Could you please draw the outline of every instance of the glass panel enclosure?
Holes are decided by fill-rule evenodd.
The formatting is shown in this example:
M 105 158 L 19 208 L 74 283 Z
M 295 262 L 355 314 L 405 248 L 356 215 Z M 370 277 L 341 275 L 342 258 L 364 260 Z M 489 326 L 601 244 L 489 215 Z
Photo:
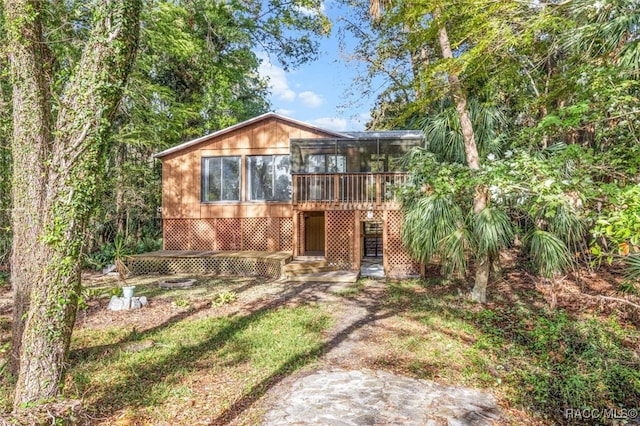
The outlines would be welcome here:
M 423 145 L 420 140 L 380 140 L 379 147 L 379 156 L 385 160 L 385 171 L 394 172 L 399 172 L 404 171 L 401 166 L 400 161 L 404 155 L 408 153 L 412 148 Z
M 336 155 L 336 139 L 331 139 L 327 140 L 323 139 L 307 139 L 303 140 L 291 140 L 291 173 L 326 173 L 327 165 L 327 156 Z
M 346 172 L 346 157 L 342 155 L 326 154 L 308 154 L 306 160 L 306 169 L 311 173 L 342 173 Z
M 292 139 L 291 144 L 291 171 L 296 174 L 305 173 L 377 173 L 402 171 L 398 160 L 413 147 L 422 145 L 422 141 L 416 138 L 396 139 L 359 139 Z
M 201 198 L 203 202 L 228 201 L 240 201 L 240 156 L 231 156 L 229 157 L 203 157 L 201 165 L 201 187 L 202 189 Z
M 289 156 L 249 156 L 247 159 L 247 199 L 251 201 L 287 201 L 291 199 L 291 184 L 290 163 Z

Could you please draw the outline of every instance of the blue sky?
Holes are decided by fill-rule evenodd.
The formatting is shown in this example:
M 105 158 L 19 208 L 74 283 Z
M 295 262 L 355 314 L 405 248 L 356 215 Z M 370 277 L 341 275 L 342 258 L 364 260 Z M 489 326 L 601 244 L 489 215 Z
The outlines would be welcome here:
M 369 113 L 374 99 L 355 98 L 353 94 L 353 80 L 357 72 L 358 64 L 347 62 L 339 50 L 338 35 L 339 19 L 345 16 L 344 6 L 330 0 L 323 3 L 323 11 L 333 23 L 331 35 L 328 39 L 321 39 L 319 59 L 288 72 L 284 71 L 275 61 L 271 62 L 266 55 L 260 56 L 263 60 L 259 70 L 261 75 L 268 77 L 271 91 L 270 99 L 274 112 L 324 128 L 337 131 L 352 130 L 364 130 L 364 126 L 370 117 Z

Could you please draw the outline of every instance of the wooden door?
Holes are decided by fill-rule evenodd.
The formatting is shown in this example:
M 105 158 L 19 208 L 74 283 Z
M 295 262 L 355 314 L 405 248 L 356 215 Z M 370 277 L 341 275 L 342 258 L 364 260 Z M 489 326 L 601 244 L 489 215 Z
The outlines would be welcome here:
M 324 212 L 310 214 L 305 217 L 305 255 L 324 255 L 325 247 L 325 221 Z

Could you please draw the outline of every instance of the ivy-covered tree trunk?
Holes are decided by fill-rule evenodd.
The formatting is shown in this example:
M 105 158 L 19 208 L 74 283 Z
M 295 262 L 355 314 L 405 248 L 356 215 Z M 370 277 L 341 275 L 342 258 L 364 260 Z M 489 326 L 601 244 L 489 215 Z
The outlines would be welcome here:
M 26 1 L 7 0 L 5 6 L 7 39 L 11 78 L 13 89 L 13 134 L 11 146 L 13 164 L 12 183 L 12 227 L 13 235 L 11 263 L 11 281 L 14 292 L 14 303 L 12 329 L 12 371 L 17 374 L 19 367 L 19 356 L 25 316 L 29 305 L 29 296 L 33 282 L 37 282 L 43 259 L 42 246 L 33 243 L 39 239 L 45 195 L 46 169 L 43 160 L 48 156 L 51 140 L 51 119 L 48 75 L 44 64 L 48 62 L 44 44 L 40 42 L 42 36 L 41 17 L 38 11 L 38 0 Z
M 12 278 L 23 284 L 16 288 L 16 300 L 26 298 L 25 288 L 31 287 L 30 302 L 21 342 L 18 380 L 15 391 L 14 406 L 56 396 L 62 379 L 77 307 L 77 299 L 80 288 L 80 258 L 84 242 L 84 229 L 98 198 L 108 140 L 106 135 L 121 97 L 123 86 L 128 76 L 137 44 L 141 0 L 108 0 L 93 3 L 92 26 L 80 61 L 76 65 L 56 106 L 57 115 L 53 126 L 49 118 L 53 116 L 48 101 L 38 102 L 40 98 L 46 99 L 51 81 L 45 78 L 42 70 L 47 65 L 38 55 L 39 46 L 44 44 L 38 21 L 46 3 L 34 0 L 11 0 L 5 2 L 6 24 L 9 31 L 19 36 L 9 47 L 14 90 L 14 156 L 14 202 L 23 196 L 19 179 L 38 187 L 36 201 L 26 202 L 25 213 L 13 216 L 14 252 L 30 247 L 29 255 L 18 253 L 12 260 Z M 33 130 L 42 132 L 42 142 L 33 140 Z M 37 213 L 36 222 L 27 215 Z M 40 108 L 27 108 L 32 104 L 44 106 Z M 34 174 L 34 168 L 43 172 Z

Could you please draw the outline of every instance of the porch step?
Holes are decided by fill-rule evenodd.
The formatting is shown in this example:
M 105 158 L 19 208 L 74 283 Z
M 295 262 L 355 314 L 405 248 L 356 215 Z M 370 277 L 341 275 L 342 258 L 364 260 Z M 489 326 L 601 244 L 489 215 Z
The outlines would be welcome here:
M 343 271 L 333 270 L 335 271 L 319 272 L 295 275 L 292 276 L 287 280 L 295 282 L 321 282 L 344 283 L 354 283 L 357 281 L 359 273 L 352 271 Z
M 304 274 L 337 271 L 338 267 L 326 265 L 318 266 L 311 266 L 305 265 L 305 266 L 290 268 L 283 268 L 283 273 L 285 276 L 306 275 Z
M 295 256 L 292 261 L 283 266 L 283 277 L 289 281 L 300 282 L 319 282 L 350 283 L 355 283 L 358 277 L 358 272 L 341 271 L 335 266 L 329 265 L 326 259 L 321 256 Z
M 283 267 L 283 276 L 287 279 L 291 279 L 294 277 L 309 274 L 325 272 L 336 271 L 337 267 L 333 266 L 329 266 L 325 258 L 323 257 L 317 257 L 297 257 L 292 261 Z
M 294 260 L 288 263 L 283 267 L 283 271 L 298 271 L 310 268 L 320 268 L 325 267 L 328 265 L 327 261 L 323 258 L 308 260 L 304 259 L 294 258 Z

